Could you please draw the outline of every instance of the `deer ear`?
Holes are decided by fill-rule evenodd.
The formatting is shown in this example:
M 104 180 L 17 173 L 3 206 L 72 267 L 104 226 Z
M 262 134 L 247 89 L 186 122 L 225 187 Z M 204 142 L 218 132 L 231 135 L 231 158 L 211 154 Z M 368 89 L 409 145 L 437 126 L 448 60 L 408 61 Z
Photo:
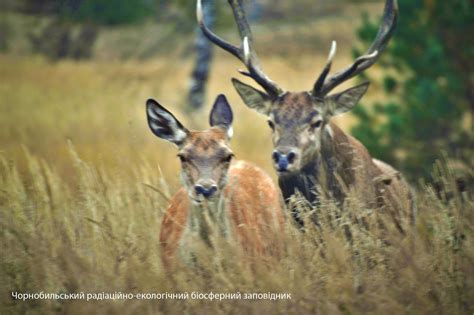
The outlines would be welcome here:
M 215 126 L 223 128 L 227 131 L 227 135 L 230 140 L 233 134 L 232 126 L 233 118 L 233 113 L 231 108 L 225 96 L 221 94 L 217 97 L 210 114 L 210 124 L 213 128 Z
M 157 102 L 153 99 L 149 99 L 146 104 L 146 110 L 147 114 L 148 124 L 152 132 L 158 137 L 169 141 L 178 145 L 178 146 L 182 144 L 188 135 L 189 131 L 167 110 Z
M 351 110 L 356 106 L 362 97 L 367 91 L 369 86 L 369 81 L 355 87 L 350 88 L 342 92 L 326 97 L 326 108 L 329 115 L 333 116 L 341 114 Z
M 269 115 L 272 103 L 270 96 L 256 89 L 249 85 L 243 83 L 237 79 L 233 78 L 232 83 L 244 102 L 249 108 L 253 109 L 262 114 Z

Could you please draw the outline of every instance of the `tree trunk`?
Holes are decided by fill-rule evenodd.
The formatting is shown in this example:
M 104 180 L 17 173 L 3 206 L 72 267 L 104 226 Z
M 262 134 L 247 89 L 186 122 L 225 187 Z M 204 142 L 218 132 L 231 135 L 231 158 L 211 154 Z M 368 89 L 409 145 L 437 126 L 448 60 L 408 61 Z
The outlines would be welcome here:
M 205 90 L 213 55 L 213 49 L 212 45 L 204 35 L 198 27 L 195 45 L 196 57 L 196 62 L 191 77 L 188 98 L 188 105 L 192 111 L 202 109 L 205 98 Z M 215 23 L 215 7 L 213 1 L 205 0 L 203 2 L 203 9 L 204 19 L 208 27 L 213 28 Z

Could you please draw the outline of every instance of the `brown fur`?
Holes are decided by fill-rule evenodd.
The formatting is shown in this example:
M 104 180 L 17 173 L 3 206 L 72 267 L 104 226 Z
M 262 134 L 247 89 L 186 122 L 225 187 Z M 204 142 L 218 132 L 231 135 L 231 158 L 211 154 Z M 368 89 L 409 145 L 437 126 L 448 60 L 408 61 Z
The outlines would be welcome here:
M 415 210 L 413 196 L 409 186 L 401 174 L 390 166 L 380 161 L 374 161 L 365 147 L 355 138 L 345 133 L 336 125 L 330 122 L 331 114 L 328 110 L 331 106 L 331 100 L 322 100 L 314 99 L 307 92 L 295 93 L 288 92 L 275 101 L 271 107 L 270 120 L 274 121 L 273 141 L 275 149 L 289 148 L 298 153 L 298 157 L 290 168 L 288 173 L 279 173 L 279 182 L 286 200 L 298 190 L 310 201 L 317 201 L 321 192 L 337 199 L 342 205 L 348 192 L 355 193 L 368 207 L 383 209 L 391 213 L 398 227 L 402 216 L 413 218 Z M 322 120 L 321 126 L 311 131 L 310 125 L 318 120 Z M 308 184 L 313 187 L 301 187 Z
M 253 257 L 277 254 L 283 225 L 282 199 L 271 179 L 263 170 L 247 162 L 239 161 L 232 163 L 234 155 L 229 145 L 232 134 L 233 112 L 224 95 L 218 95 L 209 116 L 210 128 L 203 131 L 191 131 L 184 127 L 168 110 L 152 99 L 147 100 L 146 109 L 149 127 L 156 136 L 176 144 L 178 148 L 178 156 L 181 162 L 181 178 L 183 186 L 172 199 L 163 220 L 160 236 L 160 242 L 162 246 L 164 264 L 169 267 L 179 248 L 180 257 L 187 263 L 196 263 L 197 255 L 202 252 L 201 244 L 214 250 L 221 239 L 237 242 L 248 253 Z M 195 242 L 199 238 L 204 242 Z
M 401 174 L 389 165 L 381 161 L 372 159 L 368 151 L 358 140 L 351 136 L 346 134 L 338 127 L 334 124 L 330 123 L 329 125 L 332 131 L 332 140 L 330 143 L 332 156 L 336 161 L 336 168 L 335 173 L 342 181 L 344 186 L 351 191 L 355 192 L 359 199 L 364 201 L 369 206 L 373 208 L 378 208 L 389 212 L 393 218 L 397 226 L 401 229 L 401 219 L 413 219 L 414 204 L 412 193 L 410 187 Z M 328 144 L 324 143 L 321 145 L 324 147 Z
M 329 123 L 331 117 L 347 112 L 353 108 L 367 91 L 369 84 L 367 82 L 334 94 L 329 93 L 337 86 L 367 69 L 375 63 L 393 35 L 398 18 L 398 6 L 396 0 L 387 0 L 384 9 L 383 19 L 376 37 L 366 54 L 360 57 L 351 65 L 331 76 L 330 73 L 337 46 L 335 40 L 332 44 L 327 63 L 310 92 L 286 92 L 268 77 L 259 66 L 259 62 L 254 49 L 251 31 L 240 1 L 228 1 L 234 13 L 241 39 L 241 47 L 234 46 L 221 39 L 206 26 L 203 17 L 201 2 L 198 0 L 198 23 L 204 34 L 211 42 L 235 56 L 244 63 L 248 71 L 242 73 L 250 77 L 266 91 L 260 91 L 234 78 L 232 80 L 235 88 L 247 106 L 269 117 L 269 124 L 273 131 L 273 141 L 275 150 L 272 154 L 275 168 L 279 173 L 279 184 L 285 199 L 300 191 L 311 202 L 317 201 L 318 197 L 314 190 L 331 195 L 342 203 L 348 190 L 361 192 L 360 196 L 369 206 L 398 208 L 394 212 L 400 211 L 403 206 L 394 196 L 396 191 L 410 190 L 404 181 L 386 179 L 377 182 L 377 178 L 390 176 L 391 168 L 379 163 L 375 164 L 364 146 L 355 139 L 345 134 L 337 127 Z M 406 196 L 407 200 L 412 200 L 411 196 Z M 402 190 L 395 186 L 404 186 Z
M 234 163 L 229 170 L 229 182 L 222 193 L 225 200 L 225 207 L 231 226 L 231 233 L 239 242 L 246 252 L 258 255 L 273 253 L 281 244 L 278 236 L 282 231 L 284 219 L 280 202 L 281 198 L 279 192 L 268 175 L 261 169 L 247 162 L 239 161 Z M 163 220 L 160 236 L 160 243 L 162 248 L 164 263 L 168 266 L 172 265 L 178 251 L 188 220 L 188 216 L 193 207 L 185 189 L 181 188 L 172 198 Z

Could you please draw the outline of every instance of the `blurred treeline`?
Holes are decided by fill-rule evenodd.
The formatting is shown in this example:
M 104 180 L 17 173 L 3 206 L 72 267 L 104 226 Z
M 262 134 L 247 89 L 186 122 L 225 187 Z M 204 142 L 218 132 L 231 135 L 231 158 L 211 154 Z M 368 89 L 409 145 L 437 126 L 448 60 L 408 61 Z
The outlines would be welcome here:
M 472 184 L 474 152 L 474 136 L 473 132 L 474 104 L 474 8 L 471 0 L 428 1 L 398 0 L 401 14 L 397 32 L 382 60 L 384 74 L 379 80 L 370 77 L 370 81 L 382 87 L 387 97 L 385 101 L 376 103 L 369 112 L 366 106 L 358 106 L 356 112 L 360 122 L 353 130 L 354 134 L 366 145 L 372 154 L 386 161 L 400 166 L 413 179 L 420 175 L 427 177 L 435 161 L 443 151 L 450 156 L 451 165 L 462 183 L 467 178 Z M 375 36 L 379 21 L 371 21 L 365 16 L 363 25 L 357 32 L 363 43 L 357 47 L 367 47 Z M 356 54 L 360 53 L 362 49 L 357 49 Z
M 14 45 L 14 37 L 19 35 L 20 24 L 25 24 L 26 31 L 31 52 L 43 54 L 52 60 L 67 58 L 76 59 L 88 59 L 93 57 L 93 48 L 100 31 L 123 27 L 128 25 L 153 24 L 157 40 L 151 52 L 145 53 L 138 57 L 149 57 L 162 50 L 160 46 L 168 46 L 167 54 L 176 46 L 176 42 L 187 42 L 195 34 L 196 22 L 195 18 L 196 2 L 188 0 L 139 0 L 135 1 L 119 0 L 3 0 L 3 13 L 13 14 L 11 18 L 0 21 L 0 51 L 11 51 Z M 285 24 L 290 20 L 291 24 L 301 23 L 329 13 L 333 14 L 339 12 L 344 3 L 375 2 L 371 0 L 323 0 L 315 2 L 308 0 L 299 0 L 290 2 L 279 0 L 244 0 L 250 19 L 254 22 L 260 21 L 272 23 Z M 216 29 L 229 29 L 233 27 L 232 13 L 228 9 L 227 1 L 217 0 L 203 0 L 214 7 L 214 11 L 216 15 Z M 125 59 L 134 53 L 124 55 Z M 33 20 L 26 24 L 29 18 Z
M 53 0 L 37 1 L 33 0 L 11 1 L 7 0 L 5 4 L 6 11 L 39 18 L 28 26 L 34 25 L 34 28 L 27 33 L 31 46 L 32 52 L 42 54 L 53 60 L 65 58 L 80 59 L 87 59 L 92 57 L 92 49 L 101 28 L 141 23 L 151 19 L 174 19 L 178 22 L 184 19 L 173 13 L 183 11 L 180 5 L 170 1 L 140 0 L 135 1 L 119 0 L 112 1 L 108 0 Z M 9 36 L 15 36 L 14 24 L 5 22 L 3 26 L 3 50 L 8 51 Z
M 399 0 L 400 16 L 397 32 L 376 68 L 383 72 L 368 70 L 373 90 L 384 91 L 383 97 L 371 106 L 359 105 L 355 112 L 359 122 L 353 129 L 353 134 L 365 144 L 372 155 L 396 166 L 413 180 L 421 176 L 428 178 L 434 162 L 444 151 L 461 177 L 472 181 L 473 166 L 474 72 L 474 9 L 472 0 Z M 36 18 L 33 22 L 24 24 L 31 52 L 42 54 L 53 60 L 64 59 L 88 59 L 94 57 L 93 52 L 99 33 L 120 27 L 120 35 L 113 45 L 108 42 L 102 43 L 101 47 L 111 46 L 108 51 L 121 50 L 120 57 L 137 56 L 141 58 L 149 58 L 160 52 L 166 57 L 173 53 L 173 46 L 186 46 L 181 51 L 191 58 L 196 27 L 195 16 L 195 0 L 134 0 L 2 0 L 2 12 L 14 15 L 0 21 L 0 50 L 15 53 L 14 40 L 18 32 L 15 26 L 19 16 Z M 382 4 L 383 0 L 372 1 L 340 0 L 296 0 L 244 0 L 253 25 L 270 27 L 258 37 L 266 39 L 258 43 L 261 54 L 276 54 L 287 60 L 297 60 L 297 55 L 312 54 L 326 55 L 329 41 L 322 37 L 304 37 L 299 33 L 280 31 L 307 25 L 307 32 L 313 32 L 311 21 L 336 15 L 355 3 L 370 2 Z M 353 28 L 350 32 L 357 32 L 359 43 L 354 40 L 355 35 L 344 31 L 336 37 L 344 52 L 344 45 L 355 45 L 354 56 L 362 54 L 374 38 L 382 11 L 378 9 L 358 19 L 364 23 L 360 29 Z M 236 40 L 232 17 L 226 1 L 215 0 L 216 28 L 228 38 Z M 313 29 L 317 36 L 329 32 L 335 25 L 331 19 L 325 29 Z M 142 32 L 127 32 L 124 26 L 145 25 Z M 139 36 L 153 42 L 142 48 Z M 312 82 L 307 82 L 304 88 L 311 86 Z

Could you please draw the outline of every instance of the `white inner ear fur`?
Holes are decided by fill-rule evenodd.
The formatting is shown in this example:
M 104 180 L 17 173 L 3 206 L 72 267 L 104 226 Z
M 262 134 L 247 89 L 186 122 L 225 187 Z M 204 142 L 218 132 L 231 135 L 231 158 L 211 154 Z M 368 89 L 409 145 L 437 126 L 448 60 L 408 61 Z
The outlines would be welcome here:
M 228 139 L 231 139 L 233 137 L 234 131 L 232 126 L 229 126 L 227 129 L 227 135 Z
M 184 141 L 187 136 L 186 132 L 182 131 L 184 130 L 178 129 L 175 135 L 175 139 L 177 142 L 181 142 Z
M 154 131 L 159 133 L 159 131 L 160 133 L 162 129 L 163 131 L 163 128 L 155 123 L 156 122 L 150 121 L 150 125 L 151 127 Z
M 147 108 L 147 112 L 149 116 L 153 119 L 158 120 L 159 118 L 155 112 L 155 110 L 151 107 L 150 106 Z
M 160 108 L 155 108 L 149 107 L 147 111 L 148 115 L 153 119 L 150 121 L 150 125 L 157 134 L 161 134 L 164 128 L 160 126 L 157 122 L 161 120 L 166 120 L 169 127 L 173 131 L 173 135 L 169 137 L 163 137 L 169 140 L 175 142 L 182 142 L 187 136 L 186 132 L 179 126 L 175 118 L 171 115 L 165 111 L 158 109 Z M 157 120 L 155 121 L 152 120 Z

